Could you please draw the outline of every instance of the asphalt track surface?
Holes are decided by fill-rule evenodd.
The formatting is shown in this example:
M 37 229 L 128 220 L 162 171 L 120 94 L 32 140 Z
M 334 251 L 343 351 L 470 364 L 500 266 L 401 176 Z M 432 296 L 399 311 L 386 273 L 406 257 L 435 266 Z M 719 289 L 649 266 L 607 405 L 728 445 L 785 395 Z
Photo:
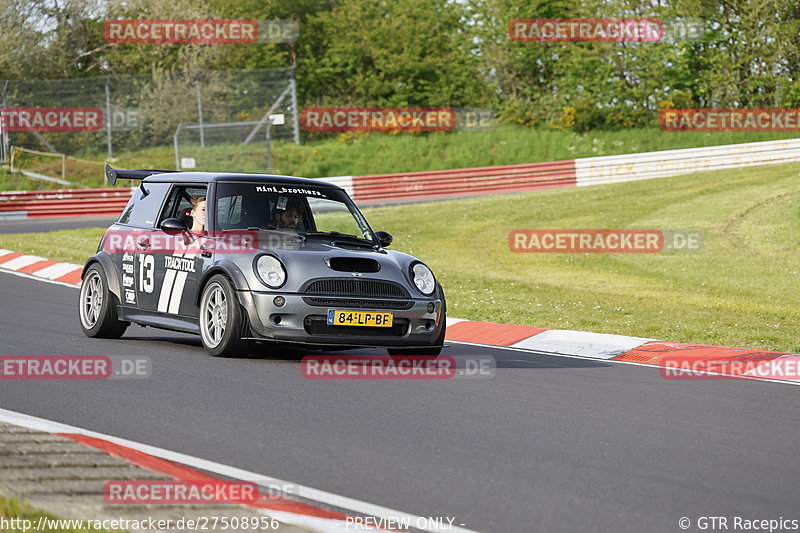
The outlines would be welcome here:
M 14 220 L 4 220 L 0 219 L 0 234 L 5 233 L 32 233 L 71 229 L 90 228 L 107 228 L 116 221 L 119 217 L 110 217 L 104 216 L 102 217 L 55 218 L 30 219 Z
M 678 531 L 680 517 L 721 516 L 755 519 L 800 518 L 798 431 L 800 424 L 800 388 L 790 385 L 740 380 L 718 381 L 667 381 L 654 368 L 455 344 L 444 352 L 455 357 L 488 353 L 498 359 L 495 377 L 469 380 L 312 380 L 301 377 L 299 358 L 308 351 L 263 352 L 248 359 L 216 359 L 205 354 L 197 337 L 132 326 L 121 340 L 88 339 L 79 329 L 76 307 L 78 290 L 0 272 L 0 355 L 146 355 L 152 359 L 152 377 L 135 380 L 0 380 L 0 406 L 12 410 L 172 450 L 422 516 L 455 516 L 456 523 L 481 532 Z

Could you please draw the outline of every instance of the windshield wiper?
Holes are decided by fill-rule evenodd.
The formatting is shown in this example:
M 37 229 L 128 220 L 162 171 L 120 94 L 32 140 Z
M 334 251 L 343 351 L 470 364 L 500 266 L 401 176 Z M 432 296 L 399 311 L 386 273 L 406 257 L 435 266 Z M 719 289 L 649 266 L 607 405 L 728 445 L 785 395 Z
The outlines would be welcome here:
M 348 241 L 348 244 L 355 244 L 364 246 L 368 246 L 374 249 L 377 245 L 370 240 L 353 235 L 340 233 L 335 231 L 324 232 L 318 231 L 314 231 L 312 232 L 306 232 L 300 234 L 306 237 L 324 237 L 329 238 L 332 240 L 344 240 Z

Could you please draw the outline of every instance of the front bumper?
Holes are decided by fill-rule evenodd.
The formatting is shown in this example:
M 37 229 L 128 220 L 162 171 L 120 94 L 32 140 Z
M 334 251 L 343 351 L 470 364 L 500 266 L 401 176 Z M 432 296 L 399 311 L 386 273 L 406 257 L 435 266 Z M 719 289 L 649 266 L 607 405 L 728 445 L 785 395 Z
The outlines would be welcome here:
M 364 346 L 373 347 L 393 347 L 430 346 L 435 343 L 445 322 L 442 300 L 433 298 L 421 299 L 385 300 L 386 305 L 379 308 L 375 298 L 345 298 L 368 305 L 368 307 L 340 305 L 336 304 L 337 297 L 320 298 L 303 294 L 245 290 L 237 292 L 240 302 L 247 312 L 252 332 L 256 338 L 279 341 L 320 345 Z M 328 326 L 326 319 L 328 309 L 363 311 L 392 312 L 394 325 L 389 327 Z M 278 295 L 286 299 L 283 306 L 277 307 L 273 301 Z M 429 302 L 434 304 L 433 312 L 428 312 Z

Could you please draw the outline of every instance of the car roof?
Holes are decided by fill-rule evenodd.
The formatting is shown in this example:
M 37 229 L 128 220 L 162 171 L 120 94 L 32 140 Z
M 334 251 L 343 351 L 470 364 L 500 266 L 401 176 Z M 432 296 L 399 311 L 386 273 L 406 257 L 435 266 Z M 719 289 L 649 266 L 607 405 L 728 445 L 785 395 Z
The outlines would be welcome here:
M 171 183 L 175 182 L 192 183 L 227 182 L 240 182 L 263 183 L 311 187 L 321 187 L 343 189 L 335 184 L 316 179 L 279 175 L 236 173 L 198 172 L 168 172 L 164 173 L 153 174 L 142 180 L 147 183 Z

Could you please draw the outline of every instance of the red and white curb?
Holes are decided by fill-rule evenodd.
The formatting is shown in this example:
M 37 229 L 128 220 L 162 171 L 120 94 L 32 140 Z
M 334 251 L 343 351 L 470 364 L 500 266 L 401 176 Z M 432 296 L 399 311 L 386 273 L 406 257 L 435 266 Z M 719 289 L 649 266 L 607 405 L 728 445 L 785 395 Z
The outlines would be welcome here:
M 14 273 L 55 283 L 79 286 L 81 281 L 82 266 L 69 263 L 50 261 L 45 258 L 31 255 L 27 255 L 0 248 L 0 269 Z
M 606 360 L 611 362 L 663 367 L 684 363 L 702 363 L 700 372 L 712 375 L 747 378 L 772 382 L 800 385 L 799 376 L 792 375 L 790 379 L 779 379 L 773 374 L 759 369 L 779 367 L 782 360 L 789 369 L 796 367 L 799 354 L 718 346 L 661 341 L 653 339 L 620 335 L 502 324 L 447 318 L 447 341 L 543 353 L 551 355 Z
M 274 488 L 290 487 L 297 500 L 272 496 L 249 506 L 261 513 L 289 525 L 294 525 L 323 533 L 338 533 L 360 531 L 397 532 L 392 526 L 408 523 L 415 530 L 433 533 L 477 533 L 455 524 L 434 525 L 427 517 L 422 517 L 348 498 L 294 483 L 176 452 L 13 411 L 0 409 L 0 421 L 65 437 L 183 482 L 231 480 L 249 482 L 270 489 L 269 494 L 274 494 Z M 378 519 L 367 524 L 347 523 L 347 516 L 368 516 Z M 391 527 L 371 527 L 370 524 L 391 524 Z M 323 506 L 303 502 L 317 502 Z

